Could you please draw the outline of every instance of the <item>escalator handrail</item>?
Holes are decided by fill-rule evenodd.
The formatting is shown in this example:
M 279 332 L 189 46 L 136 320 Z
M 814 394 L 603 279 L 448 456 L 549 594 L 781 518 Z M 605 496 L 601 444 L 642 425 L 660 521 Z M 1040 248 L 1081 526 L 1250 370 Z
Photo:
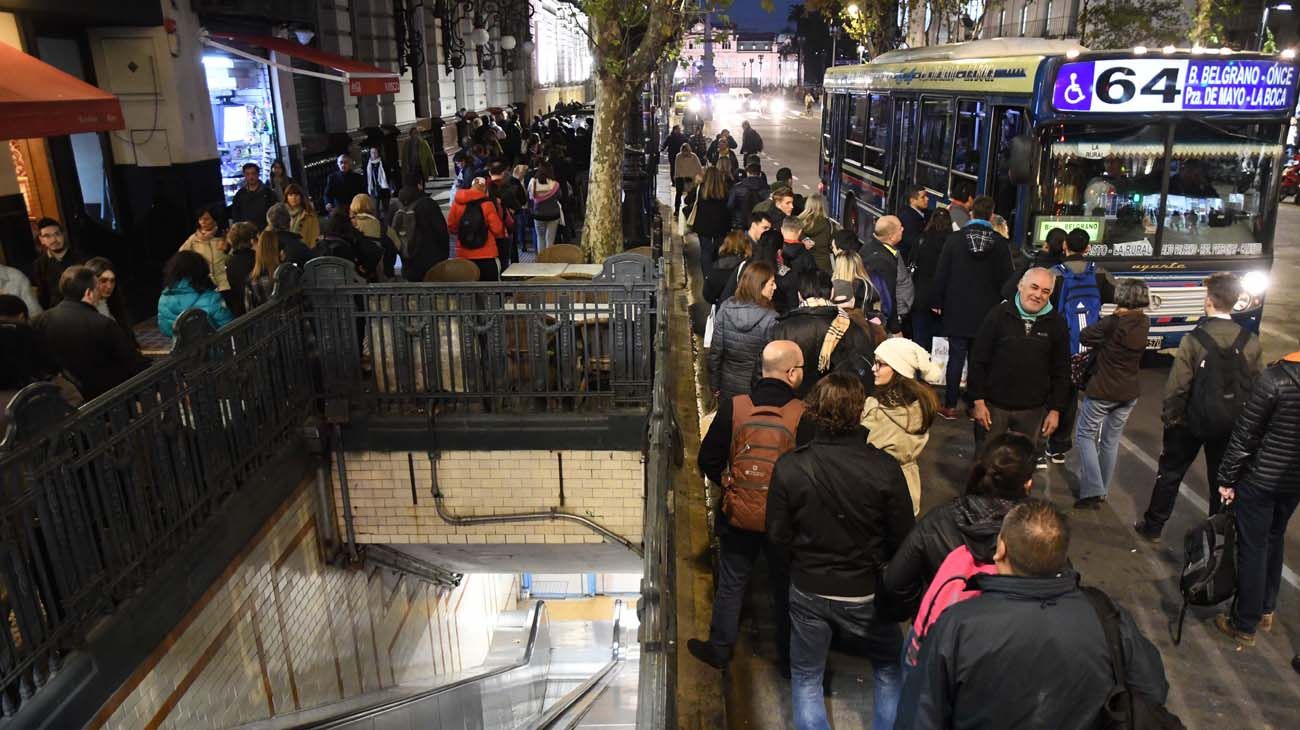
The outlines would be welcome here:
M 550 727 L 566 713 L 574 705 L 589 693 L 619 662 L 621 644 L 620 639 L 621 619 L 623 599 L 616 599 L 614 611 L 611 658 L 585 682 L 569 692 L 541 715 L 536 721 L 527 726 L 532 730 L 545 730 Z
M 539 600 L 533 607 L 528 640 L 522 658 L 517 662 L 457 680 L 448 684 L 414 694 L 344 713 L 319 722 L 307 724 L 299 727 L 313 730 L 327 730 L 345 726 L 360 720 L 381 715 L 411 704 L 510 672 L 527 666 L 531 663 L 542 619 L 545 614 L 545 601 Z

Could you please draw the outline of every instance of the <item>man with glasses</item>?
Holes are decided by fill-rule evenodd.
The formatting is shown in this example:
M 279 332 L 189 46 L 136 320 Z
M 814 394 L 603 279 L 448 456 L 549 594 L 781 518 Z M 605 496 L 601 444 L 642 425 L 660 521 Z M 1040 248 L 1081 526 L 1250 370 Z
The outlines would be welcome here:
M 58 304 L 64 298 L 60 292 L 59 282 L 62 275 L 69 267 L 84 264 L 87 258 L 77 249 L 69 244 L 60 222 L 48 217 L 37 221 L 36 227 L 39 252 L 33 268 L 38 299 L 42 308 L 48 309 Z
M 722 401 L 698 452 L 700 470 L 715 484 L 726 485 L 729 492 L 749 492 L 738 501 L 756 500 L 766 507 L 766 481 L 755 485 L 751 474 L 736 474 L 747 466 L 739 457 L 751 450 L 751 435 L 760 431 L 769 434 L 785 428 L 785 452 L 763 454 L 763 477 L 771 477 L 771 464 L 783 453 L 810 441 L 814 434 L 811 422 L 802 419 L 803 407 L 796 393 L 804 375 L 804 354 L 796 343 L 784 339 L 767 343 L 762 353 L 762 375 L 749 394 Z M 787 553 L 769 541 L 759 522 L 748 522 L 738 514 L 736 494 L 724 498 L 717 525 L 720 547 L 719 566 L 709 640 L 689 639 L 688 650 L 698 659 L 720 670 L 728 665 L 739 630 L 740 613 L 747 584 L 760 551 L 767 557 L 780 667 L 783 673 L 788 673 L 789 642 Z

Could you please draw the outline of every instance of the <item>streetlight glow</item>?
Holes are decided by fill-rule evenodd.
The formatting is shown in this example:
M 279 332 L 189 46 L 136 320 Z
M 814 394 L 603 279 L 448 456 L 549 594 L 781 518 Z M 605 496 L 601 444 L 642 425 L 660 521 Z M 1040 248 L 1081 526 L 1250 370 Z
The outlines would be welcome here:
M 848 15 L 855 18 L 859 16 L 860 10 L 859 6 L 855 3 L 852 3 L 847 6 L 846 11 Z

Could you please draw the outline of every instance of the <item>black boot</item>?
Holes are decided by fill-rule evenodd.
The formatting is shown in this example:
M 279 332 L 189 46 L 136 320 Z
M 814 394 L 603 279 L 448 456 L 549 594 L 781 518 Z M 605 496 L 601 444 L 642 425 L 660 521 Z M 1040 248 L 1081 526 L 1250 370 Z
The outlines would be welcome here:
M 716 669 L 725 669 L 729 663 L 731 653 L 729 648 L 719 646 L 707 641 L 692 638 L 688 640 L 687 647 L 692 656 Z

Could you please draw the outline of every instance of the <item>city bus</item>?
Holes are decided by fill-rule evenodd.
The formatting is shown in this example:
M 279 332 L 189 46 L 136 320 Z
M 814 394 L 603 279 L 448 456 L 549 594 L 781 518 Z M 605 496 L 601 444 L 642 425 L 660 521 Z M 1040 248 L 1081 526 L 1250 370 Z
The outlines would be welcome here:
M 1272 261 L 1278 194 L 1288 122 L 1296 107 L 1297 69 L 1291 52 L 1275 55 L 1175 48 L 1090 51 L 1069 40 L 995 39 L 885 53 L 870 63 L 827 70 L 821 134 L 820 183 L 835 219 L 865 238 L 877 218 L 905 206 L 905 189 L 924 185 L 934 205 L 946 205 L 953 192 L 991 195 L 1009 226 L 1014 251 L 1029 256 L 1052 228 L 1086 230 L 1093 241 L 1090 253 L 1112 274 L 1145 278 L 1152 291 L 1150 350 L 1174 347 L 1203 314 L 1203 278 L 1215 270 L 1235 272 L 1244 288 L 1233 317 L 1257 332 Z

